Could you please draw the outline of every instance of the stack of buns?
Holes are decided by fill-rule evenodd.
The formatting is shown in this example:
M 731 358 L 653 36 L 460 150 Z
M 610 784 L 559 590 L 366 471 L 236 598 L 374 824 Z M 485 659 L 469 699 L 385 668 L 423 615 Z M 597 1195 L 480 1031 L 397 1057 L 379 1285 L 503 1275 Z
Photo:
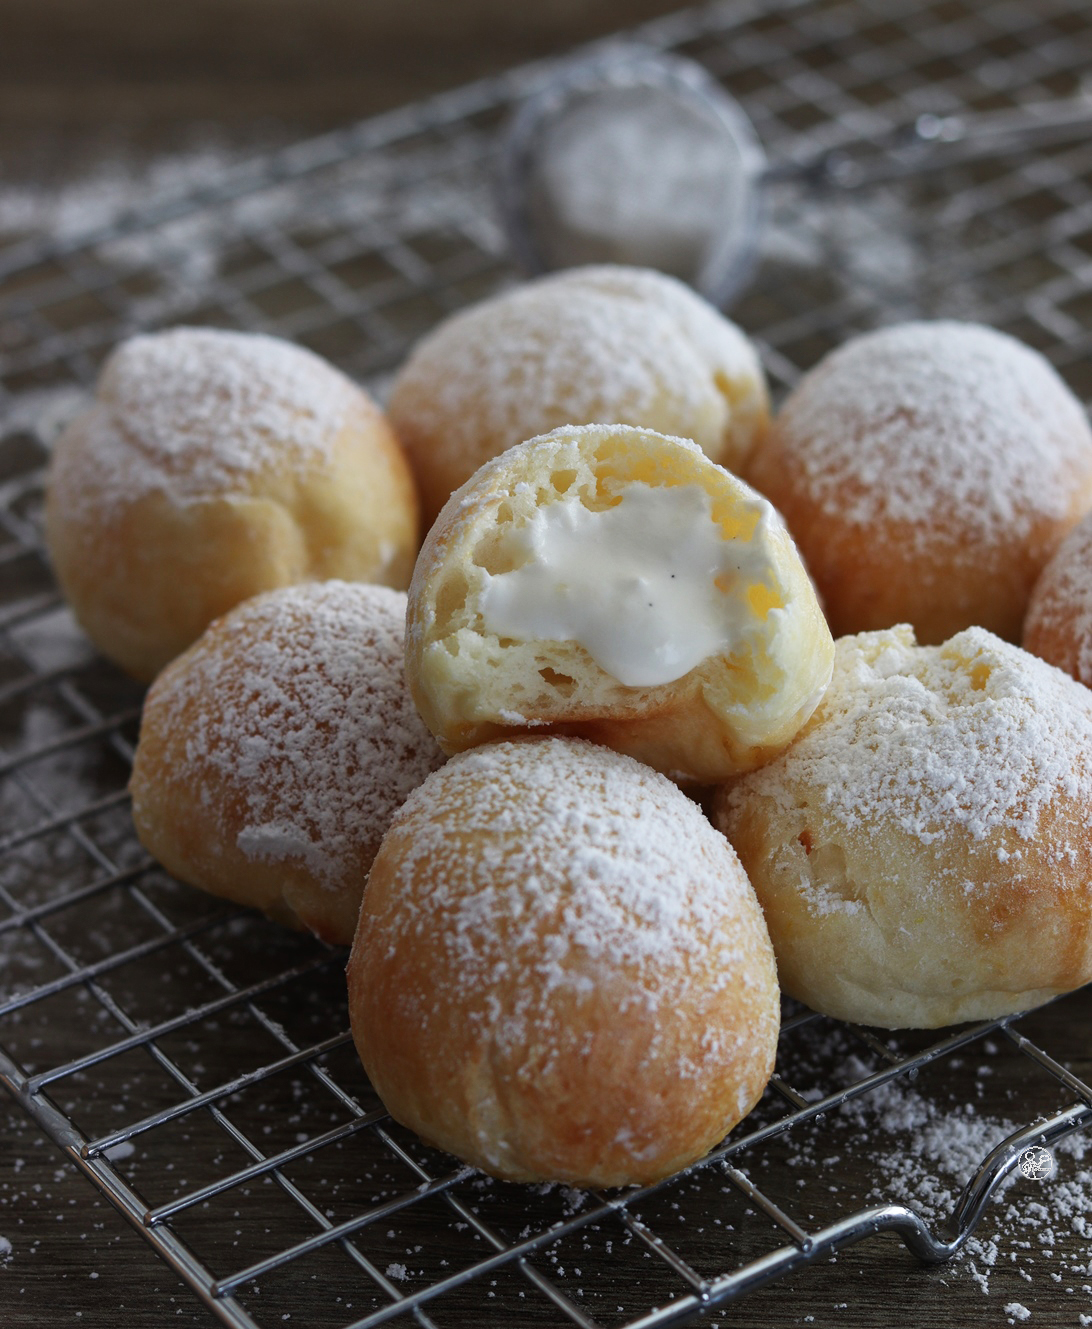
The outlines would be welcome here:
M 842 346 L 801 380 L 772 423 L 759 358 L 742 333 L 676 280 L 641 270 L 597 266 L 532 282 L 447 320 L 417 348 L 394 381 L 388 419 L 357 387 L 311 354 L 272 339 L 189 328 L 133 339 L 106 363 L 96 401 L 61 437 L 50 476 L 46 534 L 64 589 L 93 640 L 135 676 L 152 680 L 133 774 L 133 813 L 143 844 L 181 879 L 352 948 L 348 983 L 354 1036 L 368 1074 L 394 1117 L 497 1177 L 603 1186 L 652 1181 L 701 1157 L 753 1107 L 773 1070 L 781 990 L 837 1017 L 886 1026 L 928 1026 L 1017 1011 L 1092 979 L 1092 533 L 1076 525 L 1092 507 L 1092 432 L 1080 406 L 1042 356 L 987 327 L 923 322 L 875 331 Z M 417 555 L 417 508 L 431 526 Z

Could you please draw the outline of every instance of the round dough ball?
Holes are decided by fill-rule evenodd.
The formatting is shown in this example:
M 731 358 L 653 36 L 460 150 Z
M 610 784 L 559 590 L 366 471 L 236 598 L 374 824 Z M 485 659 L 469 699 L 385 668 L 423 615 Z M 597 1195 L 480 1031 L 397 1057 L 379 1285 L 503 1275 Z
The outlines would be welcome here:
M 1083 520 L 1064 541 L 1044 570 L 1032 593 L 1024 626 L 1023 645 L 1029 651 L 1063 670 L 1088 687 L 1092 687 L 1092 516 Z
M 757 1102 L 772 1071 L 779 1027 L 779 999 L 772 951 L 755 897 L 729 845 L 676 786 L 637 762 L 580 740 L 546 739 L 488 745 L 454 759 L 415 791 L 393 823 L 372 867 L 348 969 L 350 1011 L 355 1042 L 370 1080 L 392 1115 L 432 1143 L 501 1178 L 616 1187 L 652 1181 L 688 1165 L 717 1143 Z
M 751 460 L 746 477 L 780 509 L 817 584 L 834 636 L 909 622 L 923 643 L 938 644 L 967 626 L 979 625 L 1017 642 L 1032 587 L 1044 565 L 1069 530 L 1092 506 L 1092 433 L 1080 404 L 1041 354 L 988 327 L 952 322 L 922 322 L 887 328 L 854 339 L 825 358 L 793 391 Z
M 713 817 L 740 854 L 767 916 L 783 990 L 821 1012 L 861 1024 L 927 1028 L 1018 1012 L 1092 980 L 1092 694 L 1059 671 L 980 628 L 967 629 L 941 646 L 918 647 L 909 626 L 839 640 L 833 680 L 821 706 L 796 742 L 774 762 L 717 793 Z
M 735 471 L 742 465 L 768 418 L 768 393 L 758 356 L 741 331 L 683 283 L 656 271 L 618 266 L 596 266 L 565 271 L 513 289 L 449 318 L 421 342 L 394 381 L 388 414 L 417 475 L 426 524 L 432 522 L 450 494 L 490 458 L 525 440 L 564 424 L 625 423 L 695 440 L 711 459 Z
M 451 500 L 425 541 L 411 585 L 407 630 L 407 677 L 423 718 L 448 753 L 534 728 L 585 737 L 627 753 L 681 781 L 712 783 L 759 764 L 784 747 L 816 706 L 831 673 L 834 645 L 807 575 L 781 520 L 766 501 L 690 443 L 630 426 L 565 427 L 515 448 L 484 466 Z
M 339 577 L 406 587 L 417 549 L 417 507 L 412 478 L 390 426 L 366 392 L 312 353 L 272 337 L 198 328 L 180 328 L 128 340 L 115 351 L 102 370 L 95 401 L 57 440 L 47 487 L 46 538 L 60 583 L 77 617 L 100 651 L 145 682 L 197 638 L 211 620 L 258 592 L 293 583 Z
M 194 645 L 161 673 L 147 695 L 131 782 L 133 817 L 141 844 L 174 876 L 206 891 L 259 909 L 279 922 L 308 929 L 332 944 L 350 944 L 367 873 L 392 816 L 407 796 L 444 759 L 414 710 L 403 676 L 405 594 L 377 585 L 333 581 L 282 588 L 248 600 L 214 623 Z

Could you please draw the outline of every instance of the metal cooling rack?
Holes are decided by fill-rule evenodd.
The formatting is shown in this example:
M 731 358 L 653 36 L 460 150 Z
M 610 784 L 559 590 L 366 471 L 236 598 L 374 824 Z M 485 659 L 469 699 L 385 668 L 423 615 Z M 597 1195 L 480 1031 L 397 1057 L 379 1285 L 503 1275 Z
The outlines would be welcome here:
M 131 332 L 186 321 L 273 332 L 312 347 L 380 390 L 410 343 L 445 313 L 514 280 L 494 211 L 491 178 L 499 125 L 552 66 L 525 68 L 281 152 L 93 233 L 61 240 L 6 236 L 0 255 L 0 1079 L 34 1119 L 228 1326 L 270 1326 L 293 1312 L 311 1326 L 527 1324 L 659 1326 L 680 1323 L 871 1234 L 892 1228 L 926 1262 L 955 1252 L 1030 1142 L 1052 1143 L 1092 1121 L 1092 1088 L 1062 1062 L 1087 1056 L 1088 990 L 1026 1017 L 943 1033 L 882 1038 L 796 1010 L 785 1022 L 776 1077 L 756 1111 L 704 1162 L 655 1188 L 599 1195 L 491 1183 L 423 1145 L 384 1117 L 349 1042 L 339 954 L 175 884 L 141 853 L 130 827 L 125 790 L 141 692 L 87 648 L 56 593 L 40 538 L 43 469 L 51 436 L 87 391 L 106 351 Z M 1092 142 L 1081 141 L 947 168 L 862 191 L 818 192 L 790 182 L 773 188 L 761 271 L 732 314 L 758 341 L 777 392 L 848 335 L 888 320 L 951 315 L 991 322 L 1043 350 L 1083 399 L 1092 394 Z M 774 160 L 791 161 L 854 139 L 880 144 L 919 114 L 1003 109 L 1073 94 L 1092 59 L 1092 16 L 1063 1 L 973 3 L 962 0 L 741 0 L 672 16 L 637 33 L 648 44 L 698 58 L 742 100 Z M 1024 1122 L 985 1157 L 944 1223 L 926 1223 L 910 1204 L 883 1198 L 874 1162 L 861 1152 L 837 1188 L 813 1161 L 838 1137 L 839 1111 L 895 1082 L 944 1102 L 982 1102 L 983 1067 Z

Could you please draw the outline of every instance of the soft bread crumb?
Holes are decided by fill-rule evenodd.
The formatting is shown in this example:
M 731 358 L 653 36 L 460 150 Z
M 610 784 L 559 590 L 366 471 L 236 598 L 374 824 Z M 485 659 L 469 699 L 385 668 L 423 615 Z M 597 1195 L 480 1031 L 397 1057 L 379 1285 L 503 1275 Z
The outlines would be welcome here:
M 796 550 L 773 510 L 742 482 L 710 462 L 693 443 L 626 426 L 565 427 L 519 446 L 484 466 L 450 501 L 426 540 L 411 583 L 407 638 L 407 675 L 423 718 L 449 753 L 505 736 L 525 724 L 593 738 L 665 771 L 685 771 L 689 780 L 712 782 L 757 764 L 785 745 L 814 708 L 829 678 L 834 645 Z M 631 485 L 665 488 L 691 485 L 709 494 L 710 518 L 725 543 L 761 544 L 761 561 L 747 549 L 746 574 L 724 593 L 724 612 L 736 622 L 729 645 L 668 684 L 627 686 L 600 666 L 578 640 L 500 637 L 487 626 L 480 602 L 491 579 L 527 562 L 529 545 L 519 535 L 545 506 L 578 502 L 592 512 L 614 509 Z M 588 566 L 596 567 L 595 545 L 589 545 Z

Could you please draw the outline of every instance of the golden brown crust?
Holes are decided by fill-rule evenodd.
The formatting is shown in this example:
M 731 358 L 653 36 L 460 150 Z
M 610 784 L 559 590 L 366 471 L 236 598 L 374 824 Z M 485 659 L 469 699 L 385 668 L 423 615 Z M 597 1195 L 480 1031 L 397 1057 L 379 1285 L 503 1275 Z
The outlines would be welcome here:
M 1016 642 L 1032 588 L 1046 561 L 1092 503 L 1092 434 L 1079 404 L 1041 355 L 988 328 L 940 321 L 889 328 L 855 339 L 828 356 L 795 388 L 752 457 L 745 475 L 782 513 L 816 582 L 834 637 L 910 622 L 921 642 L 936 645 L 967 626 L 978 625 Z
M 888 519 L 870 526 L 843 525 L 817 506 L 793 444 L 787 446 L 775 420 L 761 453 L 748 469 L 748 479 L 774 504 L 797 542 L 814 579 L 834 637 L 887 628 L 899 622 L 911 622 L 922 644 L 939 644 L 967 626 L 980 625 L 1009 641 L 1018 641 L 1031 592 L 1046 562 L 1092 498 L 1092 476 L 1072 475 L 1072 507 L 1065 517 L 1032 517 L 1024 539 L 999 552 L 984 546 L 974 531 L 961 530 L 956 519 L 938 523 L 923 541 L 921 523 Z M 846 484 L 846 508 L 855 502 L 854 487 Z M 863 449 L 869 441 L 862 436 L 854 441 Z
M 511 450 L 487 465 L 453 497 L 425 540 L 411 586 L 407 630 L 407 671 L 410 687 L 424 720 L 448 753 L 530 730 L 590 738 L 635 757 L 678 779 L 708 784 L 762 763 L 784 746 L 815 707 L 829 676 L 834 647 L 810 582 L 791 541 L 774 514 L 744 484 L 683 441 L 622 425 L 562 429 Z M 741 541 L 758 540 L 756 522 L 763 521 L 770 552 L 760 580 L 779 608 L 749 616 L 730 650 L 712 655 L 672 683 L 627 687 L 600 667 L 577 641 L 504 640 L 489 631 L 480 612 L 481 589 L 506 565 L 506 532 L 520 529 L 541 506 L 579 495 L 582 504 L 609 506 L 624 487 L 636 483 L 655 487 L 700 486 L 710 495 L 714 520 Z
M 389 821 L 404 798 L 443 758 L 411 707 L 402 668 L 405 595 L 379 586 L 333 582 L 278 589 L 244 603 L 211 625 L 195 644 L 163 670 L 147 695 L 131 782 L 133 819 L 142 844 L 173 876 L 209 892 L 260 909 L 278 922 L 307 929 L 329 942 L 346 945 L 351 941 L 367 873 Z
M 915 647 L 908 628 L 842 639 L 829 694 L 797 742 L 770 766 L 722 789 L 714 801 L 714 819 L 736 847 L 767 915 L 783 990 L 824 1013 L 869 1025 L 927 1027 L 1012 1014 L 1092 979 L 1092 698 L 1059 672 L 979 629 L 966 630 L 940 648 Z
M 768 394 L 759 359 L 743 333 L 677 279 L 645 269 L 605 265 L 566 270 L 506 292 L 447 319 L 418 345 L 392 385 L 389 414 L 415 472 L 426 525 L 431 524 L 449 496 L 485 462 L 526 439 L 568 424 L 619 422 L 693 439 L 711 459 L 733 470 L 740 469 L 768 421 Z
M 73 421 L 56 443 L 47 489 L 46 539 L 63 592 L 94 644 L 134 676 L 148 682 L 218 616 L 255 593 L 297 582 L 330 578 L 379 582 L 403 589 L 408 583 L 417 547 L 417 505 L 412 479 L 392 429 L 370 398 L 336 371 L 295 347 L 268 339 L 186 328 L 125 344 L 104 369 L 99 400 Z M 181 346 L 167 406 L 186 405 L 186 382 L 192 377 L 194 401 L 199 404 L 218 374 L 246 397 L 217 416 L 171 421 L 148 404 L 154 382 L 135 400 L 124 388 L 140 369 L 152 341 L 156 360 Z M 275 403 L 263 403 L 261 386 L 275 398 L 282 357 L 291 365 L 298 355 L 303 368 Z M 275 355 L 268 385 L 245 378 Z M 245 428 L 254 435 L 249 455 L 238 439 Z M 196 342 L 202 354 L 188 359 Z M 303 409 L 316 400 L 314 415 Z
M 373 865 L 348 970 L 353 1035 L 370 1079 L 392 1116 L 437 1145 L 499 1177 L 622 1186 L 654 1180 L 693 1162 L 718 1141 L 759 1099 L 774 1064 L 779 1004 L 772 955 L 754 896 L 727 843 L 668 781 L 627 758 L 576 740 L 543 739 L 493 745 L 457 757 L 421 787 L 399 814 Z

